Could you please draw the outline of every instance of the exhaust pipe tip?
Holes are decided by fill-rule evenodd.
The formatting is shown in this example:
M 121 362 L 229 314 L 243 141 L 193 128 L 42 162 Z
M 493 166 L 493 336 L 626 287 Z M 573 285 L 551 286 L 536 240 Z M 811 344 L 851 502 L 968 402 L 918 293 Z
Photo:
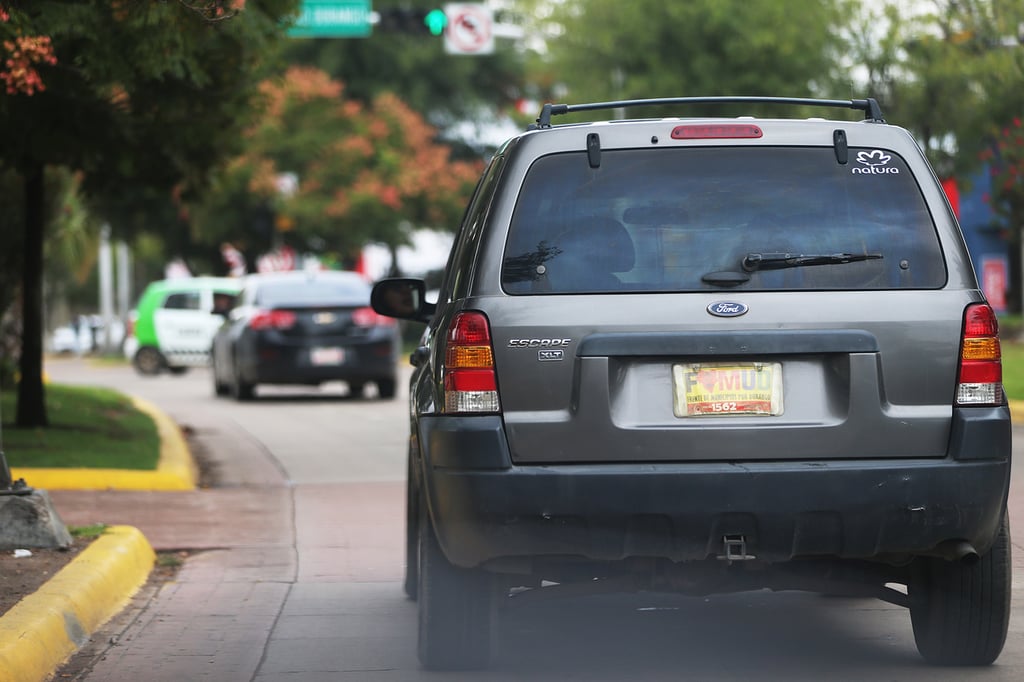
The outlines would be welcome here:
M 957 561 L 967 565 L 972 565 L 976 563 L 980 560 L 980 556 L 971 543 L 964 540 L 952 540 L 940 544 L 936 549 L 936 553 L 940 556 L 950 561 Z

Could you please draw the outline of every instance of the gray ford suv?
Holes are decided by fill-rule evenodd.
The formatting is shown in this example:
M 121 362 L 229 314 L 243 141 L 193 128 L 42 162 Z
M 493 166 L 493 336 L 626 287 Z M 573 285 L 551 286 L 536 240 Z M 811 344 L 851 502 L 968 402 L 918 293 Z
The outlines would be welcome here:
M 535 126 L 503 144 L 484 171 L 458 231 L 437 303 L 426 302 L 422 280 L 390 279 L 376 284 L 372 304 L 382 314 L 427 323 L 420 346 L 413 354 L 408 471 L 407 594 L 419 602 L 419 657 L 425 668 L 470 668 L 489 661 L 491 611 L 529 592 L 679 591 L 696 595 L 767 588 L 871 596 L 910 608 L 916 645 L 926 660 L 940 664 L 989 664 L 1000 654 L 1007 633 L 1011 579 L 1007 504 L 1012 430 L 1002 385 L 997 320 L 979 288 L 958 224 L 925 157 L 906 130 L 885 123 L 876 101 L 769 98 L 678 98 L 545 107 Z M 650 118 L 551 125 L 557 114 L 657 105 L 682 111 L 710 102 L 863 110 L 863 121 L 779 118 Z

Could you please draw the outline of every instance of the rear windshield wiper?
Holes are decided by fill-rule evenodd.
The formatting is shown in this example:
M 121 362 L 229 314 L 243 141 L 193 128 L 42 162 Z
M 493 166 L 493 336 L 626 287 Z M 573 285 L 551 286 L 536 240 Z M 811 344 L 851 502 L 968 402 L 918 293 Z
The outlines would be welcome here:
M 858 254 L 848 253 L 816 254 L 812 255 L 785 253 L 749 253 L 742 259 L 742 266 L 745 271 L 750 272 L 761 270 L 773 270 L 808 266 L 838 264 L 843 264 L 883 258 L 882 254 Z

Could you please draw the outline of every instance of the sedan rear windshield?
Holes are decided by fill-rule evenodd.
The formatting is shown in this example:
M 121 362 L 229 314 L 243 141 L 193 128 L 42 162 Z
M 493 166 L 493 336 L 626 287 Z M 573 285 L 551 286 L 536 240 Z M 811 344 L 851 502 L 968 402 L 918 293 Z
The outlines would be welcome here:
M 370 285 L 357 277 L 343 279 L 337 278 L 299 278 L 261 283 L 256 296 L 258 305 L 269 307 L 282 306 L 306 307 L 325 306 L 364 306 L 369 304 L 370 296 Z
M 702 147 L 664 149 L 603 151 L 598 168 L 590 168 L 586 152 L 555 154 L 538 159 L 528 172 L 514 212 L 504 256 L 501 284 L 511 294 L 659 291 L 756 290 L 871 290 L 943 287 L 947 277 L 935 227 L 915 179 L 902 158 L 887 150 L 850 148 L 848 164 L 838 164 L 832 148 Z

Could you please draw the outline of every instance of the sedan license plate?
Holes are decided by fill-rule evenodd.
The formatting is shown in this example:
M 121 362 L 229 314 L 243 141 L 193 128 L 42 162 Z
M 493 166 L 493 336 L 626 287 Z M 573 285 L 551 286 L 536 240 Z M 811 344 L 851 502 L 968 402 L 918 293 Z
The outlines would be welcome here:
M 321 348 L 313 348 L 311 351 L 311 363 L 316 366 L 333 365 L 338 365 L 342 364 L 344 357 L 343 349 L 336 347 L 323 347 Z
M 690 363 L 673 365 L 674 413 L 677 417 L 711 415 L 779 415 L 783 414 L 782 367 L 780 363 Z

